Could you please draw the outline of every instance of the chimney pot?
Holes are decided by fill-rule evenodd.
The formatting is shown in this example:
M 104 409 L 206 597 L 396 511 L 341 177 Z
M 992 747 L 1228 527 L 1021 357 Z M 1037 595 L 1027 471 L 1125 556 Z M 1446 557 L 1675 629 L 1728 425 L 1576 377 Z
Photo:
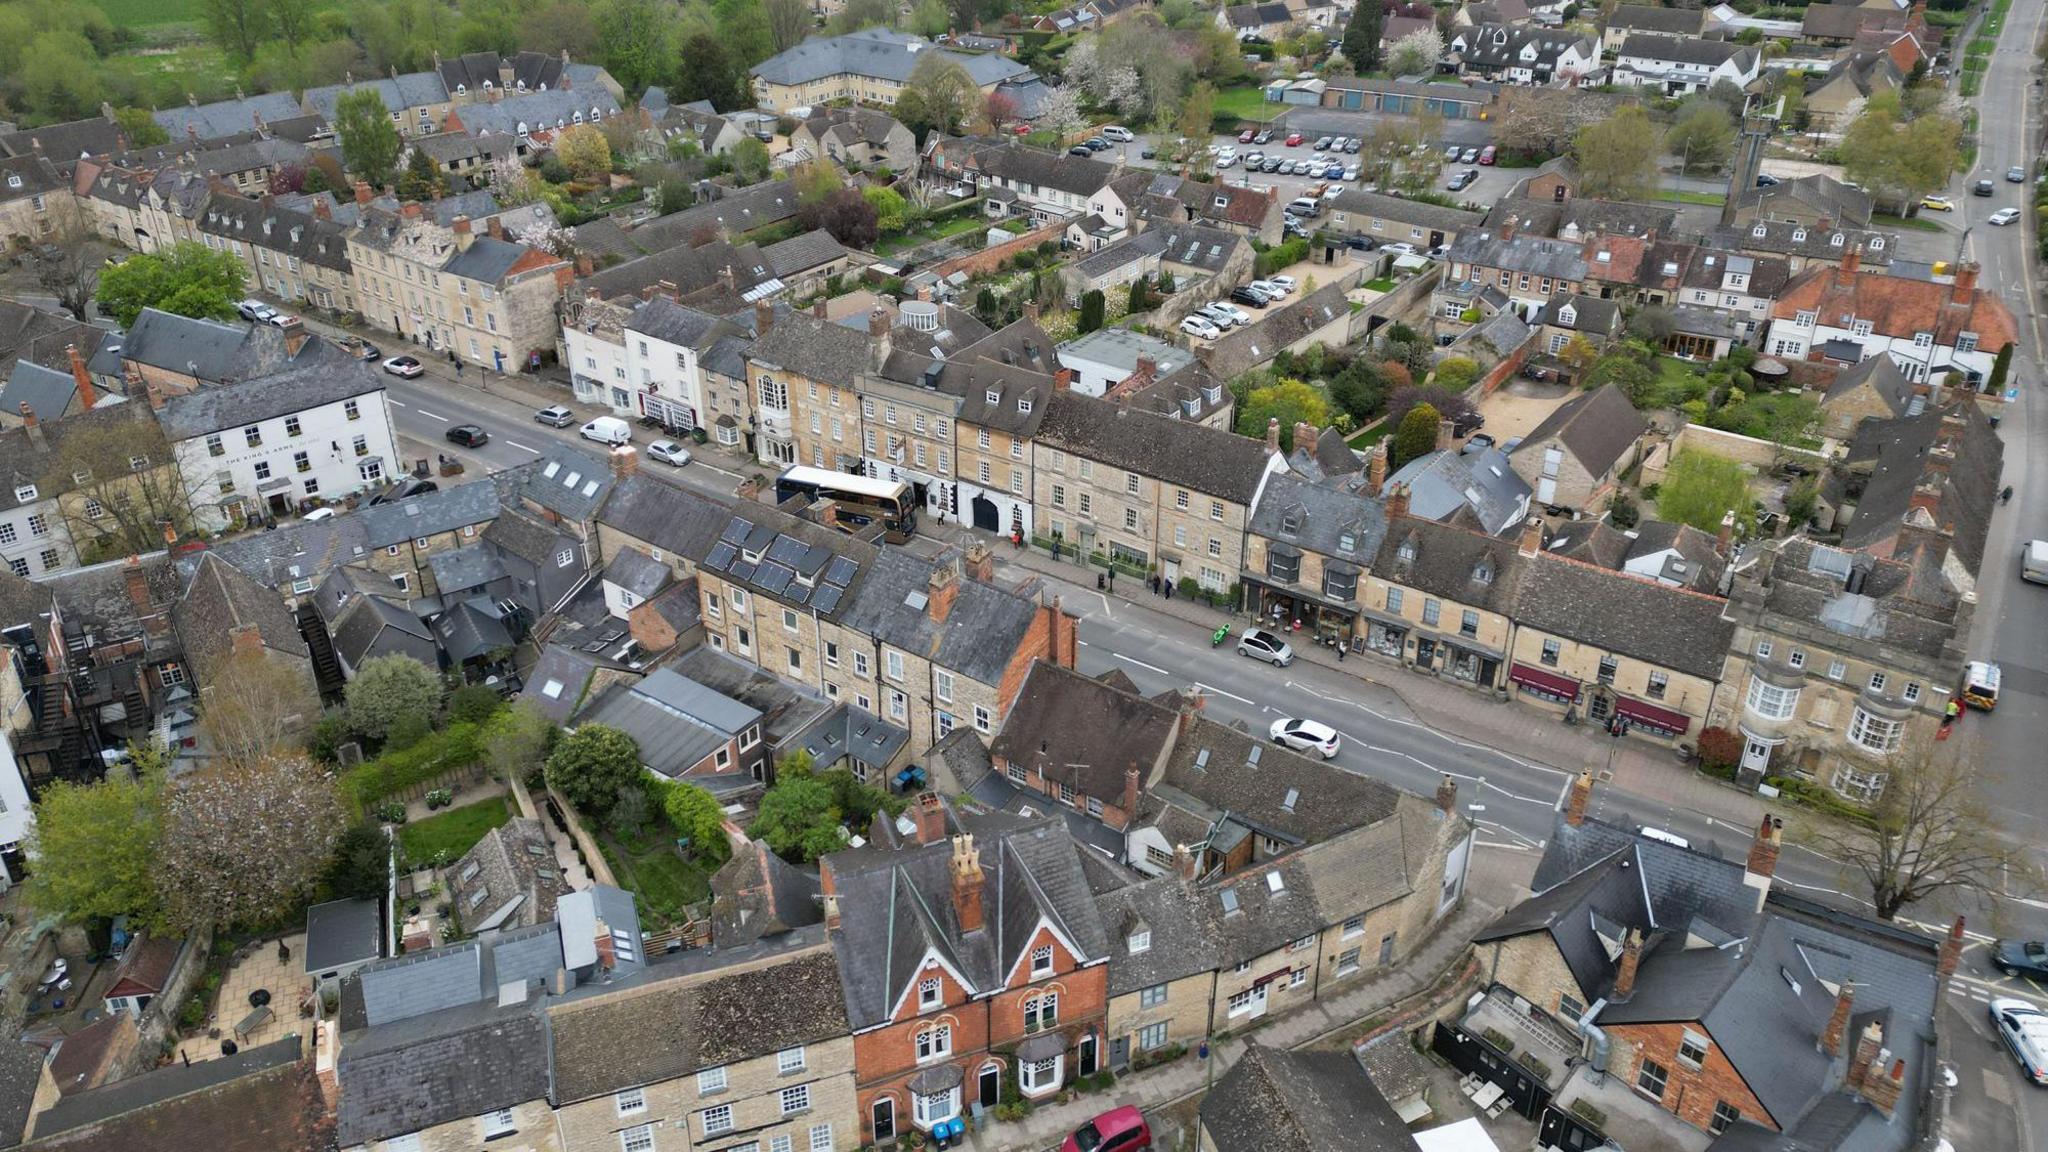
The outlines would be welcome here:
M 935 843 L 946 836 L 946 819 L 944 809 L 936 793 L 926 792 L 919 794 L 914 816 L 916 842 L 922 846 Z
M 1385 502 L 1386 515 L 1390 521 L 1408 516 L 1410 505 L 1407 485 L 1401 484 L 1394 486 L 1389 492 Z
M 1867 1023 L 1859 1035 L 1845 1075 L 1845 1085 L 1853 1090 L 1860 1090 L 1867 1081 L 1869 1072 L 1883 1050 L 1883 1035 L 1881 1025 L 1874 1019 Z
M 1448 817 L 1455 814 L 1458 789 L 1457 781 L 1450 774 L 1445 774 L 1441 778 L 1436 791 L 1436 806 L 1443 815 Z
M 953 851 L 950 865 L 953 900 L 959 931 L 964 934 L 980 931 L 985 926 L 983 911 L 983 873 L 979 861 L 979 855 L 971 835 L 962 834 L 952 838 Z
M 1766 814 L 1763 818 L 1750 847 L 1745 870 L 1754 875 L 1768 878 L 1774 875 L 1782 844 L 1782 819 Z
M 1593 788 L 1593 778 L 1590 769 L 1585 769 L 1575 778 L 1568 793 L 1565 810 L 1566 823 L 1573 826 L 1578 826 L 1583 824 Z
M 66 349 L 71 371 L 79 397 L 81 410 L 91 410 L 97 404 L 97 396 L 85 361 L 76 345 L 71 343 Z
M 1831 1015 L 1818 1041 L 1819 1051 L 1830 1060 L 1842 1056 L 1847 1029 L 1853 1011 L 1854 985 L 1845 982 L 1837 996 Z

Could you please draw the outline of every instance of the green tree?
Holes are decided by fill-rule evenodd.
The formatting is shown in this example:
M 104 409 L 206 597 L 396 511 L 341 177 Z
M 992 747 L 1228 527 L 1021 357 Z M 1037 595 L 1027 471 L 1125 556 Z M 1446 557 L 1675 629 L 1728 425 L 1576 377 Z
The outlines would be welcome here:
M 350 827 L 341 836 L 323 877 L 329 894 L 333 898 L 374 899 L 386 893 L 388 883 L 389 838 L 382 828 L 373 822 Z
M 832 786 L 811 774 L 807 755 L 777 763 L 777 783 L 764 794 L 748 834 L 767 843 L 772 850 L 789 861 L 808 864 L 845 846 L 846 836 L 842 826 L 845 817 Z
M 666 83 L 672 76 L 675 34 L 673 8 L 659 0 L 605 0 L 595 8 L 596 52 L 612 76 L 629 91 L 639 91 L 651 86 Z
M 296 57 L 301 46 L 316 38 L 319 7 L 315 0 L 268 0 L 268 11 L 275 34 L 292 56 Z M 517 46 L 507 45 L 507 50 Z
M 909 205 L 903 196 L 890 187 L 871 185 L 862 190 L 863 199 L 875 210 L 877 227 L 883 234 L 902 232 L 909 220 Z
M 1640 522 L 1640 509 L 1634 498 L 1626 492 L 1619 492 L 1614 495 L 1609 506 L 1608 515 L 1614 526 L 1626 530 L 1634 527 Z
M 144 308 L 154 308 L 193 318 L 232 319 L 235 304 L 243 292 L 245 268 L 230 252 L 213 250 L 193 241 L 183 241 L 156 252 L 135 254 L 117 265 L 108 265 L 102 269 L 95 296 L 102 313 L 125 327 L 132 325 Z
M 921 0 L 911 12 L 910 27 L 913 32 L 929 39 L 935 39 L 948 31 L 951 17 L 944 0 Z
M 1438 364 L 1435 371 L 1435 383 L 1437 387 L 1453 392 L 1462 392 L 1478 379 L 1479 368 L 1476 362 L 1467 357 L 1453 356 Z
M 345 686 L 344 695 L 351 726 L 358 733 L 375 741 L 385 738 L 400 718 L 411 715 L 430 719 L 439 710 L 444 684 L 434 672 L 410 656 L 394 654 L 367 659 Z
M 1733 460 L 1688 447 L 1675 454 L 1659 487 L 1657 505 L 1660 519 L 1689 524 L 1708 533 L 1717 532 L 1726 513 L 1737 511 L 1739 521 L 1747 520 L 1750 506 L 1746 476 L 1741 465 Z
M 568 168 L 573 177 L 579 181 L 594 182 L 608 178 L 612 164 L 612 155 L 609 143 L 600 129 L 591 124 L 572 125 L 556 135 L 554 153 Z
M 1380 48 L 1384 27 L 1384 0 L 1359 0 L 1342 38 L 1342 52 L 1357 73 L 1363 74 L 1377 69 L 1380 62 Z
M 158 882 L 166 920 L 187 932 L 206 926 L 245 927 L 270 923 L 301 904 L 327 870 L 344 828 L 343 809 L 331 776 L 297 756 L 211 765 L 182 777 L 164 792 Z
M 1103 326 L 1106 306 L 1104 295 L 1101 291 L 1092 289 L 1082 295 L 1076 327 L 1077 334 L 1085 334 L 1096 331 Z
M 1907 119 L 1897 92 L 1883 92 L 1872 96 L 1845 132 L 1839 147 L 1845 178 L 1869 191 L 1878 201 L 1903 212 L 1927 194 L 1945 185 L 1958 162 L 1961 125 L 1950 117 L 1929 114 Z
M 1377 366 L 1360 356 L 1329 382 L 1330 400 L 1344 413 L 1350 416 L 1355 423 L 1362 424 L 1376 417 L 1383 411 L 1389 387 Z
M 153 114 L 147 109 L 130 106 L 117 109 L 114 115 L 129 146 L 136 148 L 149 148 L 168 142 L 168 132 L 154 120 Z
M 486 757 L 495 772 L 502 778 L 524 780 L 543 767 L 559 733 L 554 723 L 531 702 L 522 701 L 494 717 L 486 737 Z
M 759 183 L 766 179 L 770 169 L 770 157 L 765 144 L 757 138 L 748 136 L 732 147 L 727 156 L 732 174 L 737 184 L 743 187 Z
M 744 67 L 740 66 L 723 41 L 710 31 L 700 31 L 689 36 L 681 45 L 675 86 L 671 97 L 679 103 L 706 100 L 723 107 L 744 106 L 750 99 L 749 83 Z
M 245 62 L 253 58 L 257 47 L 272 33 L 272 18 L 265 0 L 205 0 L 203 9 L 206 23 L 214 41 L 234 58 Z
M 1993 395 L 2001 395 L 2009 375 L 2016 345 L 2009 341 L 1996 355 L 1986 390 Z
M 1658 136 L 1645 110 L 1630 104 L 1604 119 L 1581 128 L 1573 138 L 1572 153 L 1578 167 L 1581 184 L 1577 194 L 1588 198 L 1618 200 L 1638 199 L 1648 194 L 1655 184 Z
M 482 724 L 490 722 L 505 705 L 495 688 L 484 684 L 469 684 L 461 687 L 448 694 L 445 704 L 447 718 L 450 723 L 473 723 Z
M 1130 284 L 1126 310 L 1126 315 L 1137 315 L 1151 309 L 1154 302 L 1149 291 L 1149 277 L 1142 276 Z
M 105 72 L 94 47 L 86 37 L 75 32 L 53 29 L 40 30 L 29 40 L 12 85 L 22 108 L 33 113 L 36 119 L 47 122 L 77 119 L 97 112 L 105 94 Z
M 780 52 L 801 43 L 815 27 L 810 5 L 803 0 L 765 0 L 764 8 L 770 27 L 774 52 Z
M 702 859 L 721 861 L 730 854 L 730 843 L 724 831 L 725 814 L 719 802 L 704 788 L 686 781 L 676 781 L 665 786 L 662 802 L 663 811 L 671 827 L 679 834 L 688 839 L 692 854 Z
M 848 0 L 831 19 L 827 29 L 832 35 L 839 35 L 874 26 L 889 26 L 893 24 L 898 11 L 897 0 Z
M 1656 371 L 1640 359 L 1622 350 L 1615 350 L 1600 356 L 1585 373 L 1582 385 L 1589 392 L 1611 384 L 1619 387 L 1633 404 L 1643 405 L 1654 399 L 1659 383 Z
M 1437 408 L 1427 403 L 1419 403 L 1409 410 L 1398 425 L 1391 448 L 1391 464 L 1397 468 L 1434 450 L 1441 418 Z
M 1393 45 L 1387 56 L 1387 69 L 1393 76 L 1410 76 L 1432 72 L 1446 51 L 1443 35 L 1432 26 L 1420 29 L 1405 36 Z M 1435 133 L 1431 133 L 1429 139 L 1436 139 Z
M 899 95 L 894 110 L 895 116 L 921 138 L 930 130 L 955 135 L 980 108 L 982 97 L 979 87 L 963 66 L 950 57 L 937 53 L 927 53 L 918 60 Z
M 1197 142 L 1206 138 L 1212 133 L 1216 95 L 1214 87 L 1207 82 L 1198 82 L 1189 91 L 1181 106 L 1177 119 L 1177 125 L 1181 135 Z M 1208 155 L 1198 148 L 1195 154 L 1197 163 L 1205 161 Z M 1373 3 L 1377 0 L 1363 0 L 1364 3 Z
M 161 777 L 152 772 L 132 773 L 118 769 L 96 784 L 55 781 L 41 788 L 27 842 L 32 865 L 26 888 L 28 902 L 40 913 L 72 922 L 124 914 L 151 916 L 157 910 L 156 868 L 161 816 Z
M 1687 102 L 1664 139 L 1665 152 L 1681 157 L 1682 169 L 1687 175 L 1704 175 L 1720 171 L 1732 154 L 1735 141 L 1735 126 L 1724 105 L 1709 96 Z
M 582 812 L 601 824 L 606 821 L 622 787 L 641 785 L 645 774 L 637 745 L 630 735 L 609 726 L 586 723 L 559 740 L 546 763 L 546 783 Z
M 1239 410 L 1237 429 L 1241 435 L 1256 438 L 1265 437 L 1271 419 L 1279 420 L 1282 451 L 1291 452 L 1295 446 L 1293 440 L 1295 424 L 1304 422 L 1320 428 L 1329 424 L 1329 406 L 1323 394 L 1299 379 L 1279 379 L 1271 385 L 1251 390 Z
M 405 171 L 397 178 L 396 191 L 399 199 L 409 201 L 428 201 L 447 191 L 447 184 L 444 172 L 423 149 L 415 147 L 411 151 Z
M 1793 483 L 1785 498 L 1785 512 L 1790 528 L 1795 532 L 1803 529 L 1811 523 L 1818 502 L 1819 484 L 1816 477 L 1801 477 Z
M 347 171 L 379 188 L 389 181 L 398 159 L 400 141 L 379 91 L 373 87 L 361 87 L 343 94 L 337 99 L 333 116 L 333 126 L 340 140 L 343 161 Z

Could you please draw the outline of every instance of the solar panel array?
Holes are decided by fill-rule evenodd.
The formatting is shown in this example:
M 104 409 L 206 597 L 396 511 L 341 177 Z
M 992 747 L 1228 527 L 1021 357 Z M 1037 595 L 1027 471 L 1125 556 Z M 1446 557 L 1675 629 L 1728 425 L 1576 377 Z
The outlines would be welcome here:
M 701 566 L 707 570 L 717 572 L 785 602 L 808 606 L 827 615 L 838 608 L 859 570 L 857 562 L 821 546 L 811 544 L 737 516 L 731 520 Z

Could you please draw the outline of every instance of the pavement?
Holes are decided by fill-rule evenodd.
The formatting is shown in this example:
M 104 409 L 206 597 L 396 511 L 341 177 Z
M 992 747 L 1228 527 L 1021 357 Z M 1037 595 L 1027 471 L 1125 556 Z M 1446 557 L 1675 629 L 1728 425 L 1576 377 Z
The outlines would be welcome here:
M 1094 1116 L 1127 1103 L 1149 1110 L 1204 1092 L 1236 1062 L 1251 1039 L 1269 1047 L 1303 1048 L 1357 1023 L 1367 1021 L 1436 985 L 1441 977 L 1458 969 L 1469 959 L 1469 938 L 1498 915 L 1500 909 L 1469 897 L 1422 947 L 1397 968 L 1385 969 L 1364 983 L 1253 1028 L 1250 1032 L 1208 1044 L 1206 1058 L 1198 1048 L 1178 1060 L 1120 1077 L 1110 1092 L 1079 1095 L 1067 1103 L 1041 1106 L 1019 1121 L 978 1126 L 965 1141 L 978 1152 L 1021 1152 L 1054 1148 L 1069 1133 Z
M 296 1033 L 309 1051 L 315 1021 L 300 1016 L 298 1005 L 312 988 L 304 972 L 305 933 L 301 932 L 282 937 L 290 958 L 280 960 L 275 940 L 265 940 L 255 944 L 247 955 L 231 963 L 213 1005 L 204 1031 L 178 1040 L 177 1051 L 182 1058 L 196 1062 L 220 1057 L 222 1041 L 233 1040 L 243 1048 L 256 1047 Z M 242 1036 L 236 1036 L 232 1029 L 252 1012 L 250 995 L 260 990 L 270 993 L 271 1018 Z

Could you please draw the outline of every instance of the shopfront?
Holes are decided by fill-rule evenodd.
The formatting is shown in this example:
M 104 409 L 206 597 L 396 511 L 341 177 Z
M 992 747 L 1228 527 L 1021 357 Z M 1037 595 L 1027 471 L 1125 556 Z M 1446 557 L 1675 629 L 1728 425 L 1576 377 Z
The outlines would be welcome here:
M 1266 578 L 1247 573 L 1242 577 L 1247 610 L 1254 612 L 1263 625 L 1283 634 L 1299 633 L 1325 645 L 1352 644 L 1358 612 L 1356 608 L 1330 602 L 1300 589 L 1274 583 Z
M 1511 666 L 1509 679 L 1515 686 L 1519 695 L 1525 698 L 1532 698 L 1568 710 L 1578 701 L 1581 691 L 1581 684 L 1575 679 L 1518 662 Z

